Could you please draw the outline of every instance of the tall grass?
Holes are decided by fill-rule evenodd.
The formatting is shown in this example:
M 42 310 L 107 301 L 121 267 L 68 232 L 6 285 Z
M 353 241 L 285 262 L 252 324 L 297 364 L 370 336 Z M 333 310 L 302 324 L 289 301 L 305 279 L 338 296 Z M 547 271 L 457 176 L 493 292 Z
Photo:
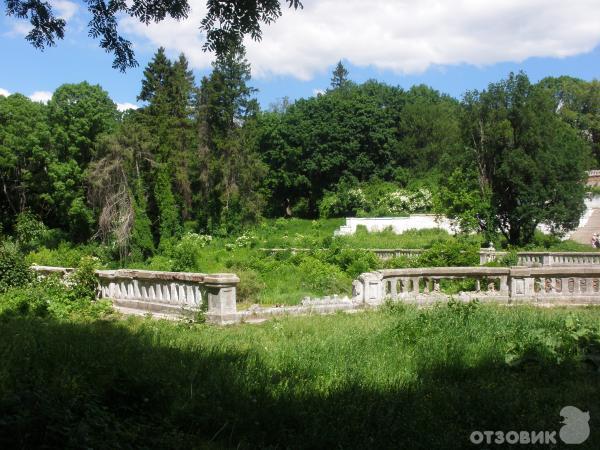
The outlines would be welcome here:
M 591 413 L 592 419 L 600 414 L 599 375 L 571 358 L 544 357 L 532 363 L 515 366 L 506 363 L 506 356 L 515 342 L 533 342 L 538 335 L 560 336 L 568 313 L 563 309 L 543 310 L 523 307 L 451 306 L 422 309 L 399 306 L 365 314 L 279 319 L 260 325 L 246 325 L 224 328 L 135 319 L 125 321 L 65 322 L 27 318 L 0 318 L 0 447 L 5 448 L 207 448 L 390 448 L 457 449 L 469 447 L 468 437 L 473 430 L 558 430 L 561 407 L 571 404 Z M 579 325 L 598 329 L 599 309 L 575 310 Z M 592 435 L 584 448 L 599 448 L 600 428 L 592 426 Z

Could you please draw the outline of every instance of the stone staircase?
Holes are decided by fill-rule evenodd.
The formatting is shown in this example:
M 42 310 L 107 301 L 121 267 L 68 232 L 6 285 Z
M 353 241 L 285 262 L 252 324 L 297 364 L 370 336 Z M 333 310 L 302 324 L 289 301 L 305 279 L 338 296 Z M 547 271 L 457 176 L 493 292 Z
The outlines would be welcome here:
M 591 212 L 591 214 L 588 219 L 583 225 L 578 228 L 570 235 L 570 239 L 583 244 L 591 245 L 591 238 L 594 233 L 600 233 L 600 208 L 594 208 Z

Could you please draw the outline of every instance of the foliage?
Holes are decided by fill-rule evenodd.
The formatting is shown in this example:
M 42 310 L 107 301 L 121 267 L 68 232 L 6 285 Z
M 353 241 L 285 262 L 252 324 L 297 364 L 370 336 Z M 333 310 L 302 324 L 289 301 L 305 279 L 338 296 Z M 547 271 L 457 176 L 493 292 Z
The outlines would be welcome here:
M 212 236 L 208 235 L 201 235 L 194 233 L 185 233 L 182 237 L 173 247 L 170 253 L 173 264 L 170 270 L 179 271 L 200 271 L 199 264 L 199 257 L 200 251 L 212 241 Z
M 13 288 L 0 295 L 0 318 L 5 320 L 9 317 L 48 318 L 63 320 L 75 319 L 80 320 L 94 320 L 109 316 L 112 312 L 112 306 L 110 301 L 104 300 L 98 301 L 89 296 L 86 288 L 73 283 L 66 284 L 54 275 L 44 279 L 35 281 L 24 287 Z
M 558 328 L 553 330 L 541 329 L 533 329 L 526 338 L 517 342 L 512 341 L 507 344 L 505 361 L 512 366 L 517 366 L 528 363 L 546 364 L 550 363 L 563 364 L 569 360 L 573 360 L 590 364 L 592 368 L 600 370 L 600 329 L 596 326 L 591 326 L 582 323 L 578 315 L 570 314 Z
M 287 206 L 303 201 L 308 203 L 308 217 L 315 216 L 325 192 L 344 192 L 344 188 L 354 188 L 359 183 L 378 180 L 404 185 L 413 177 L 418 178 L 427 175 L 435 178 L 439 163 L 443 155 L 454 150 L 460 141 L 457 102 L 423 86 L 406 91 L 374 81 L 359 85 L 350 84 L 343 89 L 335 89 L 313 98 L 299 100 L 281 112 L 269 112 L 259 115 L 256 140 L 257 150 L 271 170 L 263 183 L 271 198 L 268 213 L 275 216 L 283 214 Z M 327 210 L 332 201 L 327 199 Z M 428 120 L 420 119 L 423 114 Z
M 18 215 L 14 226 L 15 236 L 20 247 L 26 252 L 38 248 L 44 241 L 48 233 L 47 229 L 43 222 L 38 219 L 28 211 L 24 211 Z
M 322 218 L 345 217 L 355 216 L 360 211 L 367 209 L 367 200 L 364 193 L 360 187 L 352 188 L 347 188 L 338 186 L 337 192 L 326 193 L 319 204 L 319 214 Z
M 470 207 L 484 205 L 477 213 L 481 228 L 489 232 L 499 229 L 512 245 L 522 245 L 531 242 L 537 225 L 543 223 L 559 234 L 575 228 L 584 209 L 584 203 L 586 172 L 589 162 L 589 150 L 576 131 L 560 120 L 556 114 L 552 99 L 545 90 L 532 84 L 524 73 L 515 75 L 511 73 L 506 80 L 488 85 L 488 90 L 467 92 L 463 101 L 463 127 L 464 141 L 471 156 L 464 159 L 468 175 L 476 174 L 479 199 L 467 201 L 462 207 L 449 207 L 450 215 L 461 218 Z
M 363 183 L 353 186 L 343 182 L 337 185 L 334 191 L 325 193 L 319 204 L 319 214 L 321 218 L 344 217 L 352 217 L 356 216 L 364 217 L 399 216 L 420 212 L 429 212 L 433 206 L 431 190 L 423 187 L 412 189 L 401 189 L 394 183 L 373 181 L 368 183 Z
M 32 274 L 17 243 L 8 240 L 4 240 L 0 242 L 0 293 L 4 292 L 11 288 L 26 285 L 32 278 Z
M 440 242 L 433 244 L 431 248 L 424 251 L 417 259 L 415 263 L 415 267 L 437 267 L 460 266 L 475 266 L 479 265 L 479 246 L 475 243 L 455 240 L 444 242 Z
M 70 286 L 72 295 L 74 299 L 88 301 L 93 301 L 96 299 L 98 290 L 98 279 L 95 271 L 100 268 L 99 259 L 95 257 L 83 257 L 80 261 L 73 273 L 67 275 L 65 278 L 66 283 Z

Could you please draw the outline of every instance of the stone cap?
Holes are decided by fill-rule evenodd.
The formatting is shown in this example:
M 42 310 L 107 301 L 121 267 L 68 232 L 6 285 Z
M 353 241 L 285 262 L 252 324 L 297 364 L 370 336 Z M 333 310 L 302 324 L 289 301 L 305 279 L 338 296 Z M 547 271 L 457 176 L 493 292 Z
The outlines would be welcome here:
M 173 272 L 154 271 L 131 269 L 119 269 L 117 270 L 98 270 L 96 273 L 100 279 L 130 279 L 155 280 L 174 280 L 196 282 L 203 282 L 207 274 L 197 273 Z
M 478 266 L 479 267 L 444 267 L 422 268 L 398 269 L 385 269 L 379 271 L 385 279 L 387 277 L 412 276 L 506 276 L 510 274 L 511 269 L 507 268 Z
M 564 277 L 568 276 L 579 277 L 587 275 L 590 276 L 600 277 L 600 266 L 591 266 L 589 265 L 585 266 L 547 266 L 535 268 L 519 269 L 518 275 L 525 274 L 525 276 L 559 276 Z M 510 270 L 512 275 L 517 275 L 514 268 Z

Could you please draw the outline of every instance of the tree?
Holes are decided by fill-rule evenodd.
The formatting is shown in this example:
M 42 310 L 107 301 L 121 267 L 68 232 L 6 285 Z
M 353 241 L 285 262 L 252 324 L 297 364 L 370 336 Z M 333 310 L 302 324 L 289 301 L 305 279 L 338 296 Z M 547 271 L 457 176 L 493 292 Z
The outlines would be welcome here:
M 96 159 L 96 146 L 101 136 L 114 131 L 117 125 L 118 112 L 116 106 L 105 91 L 98 85 L 93 86 L 85 82 L 77 84 L 66 84 L 59 87 L 48 104 L 48 120 L 51 132 L 54 160 L 47 168 L 52 187 L 45 193 L 45 201 L 51 206 L 53 214 L 48 217 L 48 226 L 69 229 L 72 240 L 83 241 L 90 237 L 94 224 L 94 214 L 86 202 L 85 183 L 85 170 L 92 160 Z
M 437 161 L 435 157 L 423 158 L 410 145 L 418 140 L 416 136 L 409 140 L 409 133 L 420 133 L 423 129 L 417 126 L 403 127 L 402 120 L 408 96 L 402 89 L 374 81 L 369 81 L 360 85 L 349 84 L 343 89 L 329 90 L 326 94 L 297 101 L 282 112 L 269 112 L 260 114 L 256 140 L 257 151 L 269 167 L 264 186 L 269 195 L 269 215 L 283 215 L 289 203 L 308 216 L 315 216 L 325 191 L 332 191 L 340 182 L 349 185 L 375 178 L 386 181 L 395 181 L 399 174 L 407 170 L 416 175 L 420 175 L 414 168 L 421 168 L 425 172 L 433 172 L 434 163 L 419 167 L 421 159 Z M 432 147 L 431 153 L 443 147 L 442 143 L 430 146 L 429 141 L 439 137 L 432 133 L 417 142 L 424 147 Z M 437 102 L 423 102 L 423 108 L 415 111 L 414 117 Z M 447 139 L 441 142 L 449 143 L 453 135 L 448 133 Z M 453 126 L 443 126 L 444 131 L 451 130 Z M 415 92 L 414 97 L 421 96 L 422 92 Z M 406 147 L 400 144 L 406 139 Z M 433 90 L 431 95 L 440 95 Z
M 553 97 L 556 111 L 564 121 L 580 132 L 583 139 L 589 144 L 595 159 L 596 167 L 600 167 L 600 81 L 594 80 L 590 82 L 567 76 L 562 76 L 557 78 L 547 77 L 540 81 L 539 85 L 550 93 Z
M 51 182 L 47 171 L 56 161 L 50 145 L 51 139 L 46 106 L 35 102 L 20 94 L 14 94 L 7 97 L 0 96 L 0 228 L 9 229 L 20 212 L 28 210 L 46 221 L 52 210 L 51 204 L 47 201 L 47 194 L 51 188 Z
M 162 21 L 167 17 L 179 20 L 187 18 L 190 8 L 188 0 L 158 0 L 150 2 L 142 0 L 134 0 L 130 2 L 120 1 L 88 0 L 87 5 L 91 19 L 88 24 L 90 37 L 100 38 L 100 47 L 114 54 L 113 67 L 123 71 L 130 67 L 137 66 L 131 42 L 119 34 L 118 25 L 120 16 L 127 15 L 146 25 Z M 201 30 L 206 34 L 205 50 L 216 51 L 218 55 L 227 51 L 228 43 L 234 40 L 241 41 L 245 35 L 250 35 L 255 40 L 261 40 L 261 25 L 271 23 L 281 16 L 281 0 L 256 0 L 236 1 L 206 0 L 207 12 L 200 25 Z M 4 0 L 6 5 L 6 15 L 29 20 L 32 27 L 26 38 L 34 47 L 42 49 L 46 46 L 56 45 L 56 40 L 64 38 L 66 21 L 56 16 L 51 3 L 44 0 Z M 303 6 L 300 0 L 284 0 L 288 5 L 296 9 Z
M 349 83 L 348 77 L 349 73 L 340 60 L 337 64 L 332 74 L 331 83 L 331 89 L 337 89 L 341 88 L 345 86 Z
M 141 90 L 138 99 L 148 102 L 147 106 L 140 111 L 139 119 L 148 130 L 152 130 L 157 146 L 155 158 L 162 171 L 167 171 L 161 177 L 162 182 L 166 183 L 165 176 L 171 181 L 170 192 L 175 195 L 174 202 L 177 206 L 177 215 L 181 215 L 181 219 L 187 220 L 191 217 L 192 197 L 190 166 L 197 141 L 193 118 L 196 91 L 194 78 L 185 56 L 181 54 L 176 62 L 171 62 L 166 56 L 163 48 L 159 48 L 154 57 L 145 70 Z M 157 173 L 148 186 L 153 187 L 159 178 Z M 156 200 L 155 205 L 171 205 L 170 201 L 165 202 Z M 164 216 L 165 211 L 155 213 Z M 158 192 L 155 188 L 151 190 L 154 194 Z
M 152 143 L 145 129 L 131 120 L 126 120 L 116 133 L 102 137 L 98 145 L 99 149 L 98 159 L 91 164 L 87 170 L 88 194 L 89 203 L 98 211 L 98 230 L 96 234 L 103 242 L 116 245 L 121 260 L 126 259 L 132 251 L 135 258 L 149 256 L 154 250 L 153 238 L 150 221 L 147 214 L 147 201 L 145 189 L 144 174 L 154 165 Z
M 560 234 L 575 228 L 584 209 L 586 169 L 589 163 L 589 150 L 576 131 L 563 122 L 557 114 L 551 96 L 541 87 L 532 85 L 526 75 L 522 73 L 515 75 L 511 73 L 507 79 L 489 86 L 487 91 L 474 91 L 466 93 L 463 102 L 463 133 L 473 173 L 477 174 L 478 190 L 483 203 L 488 194 L 490 214 L 483 213 L 480 217 L 486 221 L 483 227 L 489 230 L 499 229 L 511 245 L 523 245 L 532 241 L 537 225 L 546 224 L 553 231 Z
M 246 133 L 248 124 L 253 122 L 258 112 L 258 102 L 251 97 L 255 90 L 247 84 L 250 79 L 250 67 L 246 59 L 243 47 L 238 44 L 233 44 L 228 52 L 219 56 L 213 64 L 213 72 L 202 80 L 198 101 L 197 117 L 200 134 L 198 169 L 198 187 L 201 216 L 206 227 L 210 229 L 216 229 L 220 227 L 222 231 L 231 231 L 244 223 L 253 222 L 262 210 L 262 197 L 257 194 L 259 183 L 264 171 L 260 158 L 251 152 L 250 136 Z

